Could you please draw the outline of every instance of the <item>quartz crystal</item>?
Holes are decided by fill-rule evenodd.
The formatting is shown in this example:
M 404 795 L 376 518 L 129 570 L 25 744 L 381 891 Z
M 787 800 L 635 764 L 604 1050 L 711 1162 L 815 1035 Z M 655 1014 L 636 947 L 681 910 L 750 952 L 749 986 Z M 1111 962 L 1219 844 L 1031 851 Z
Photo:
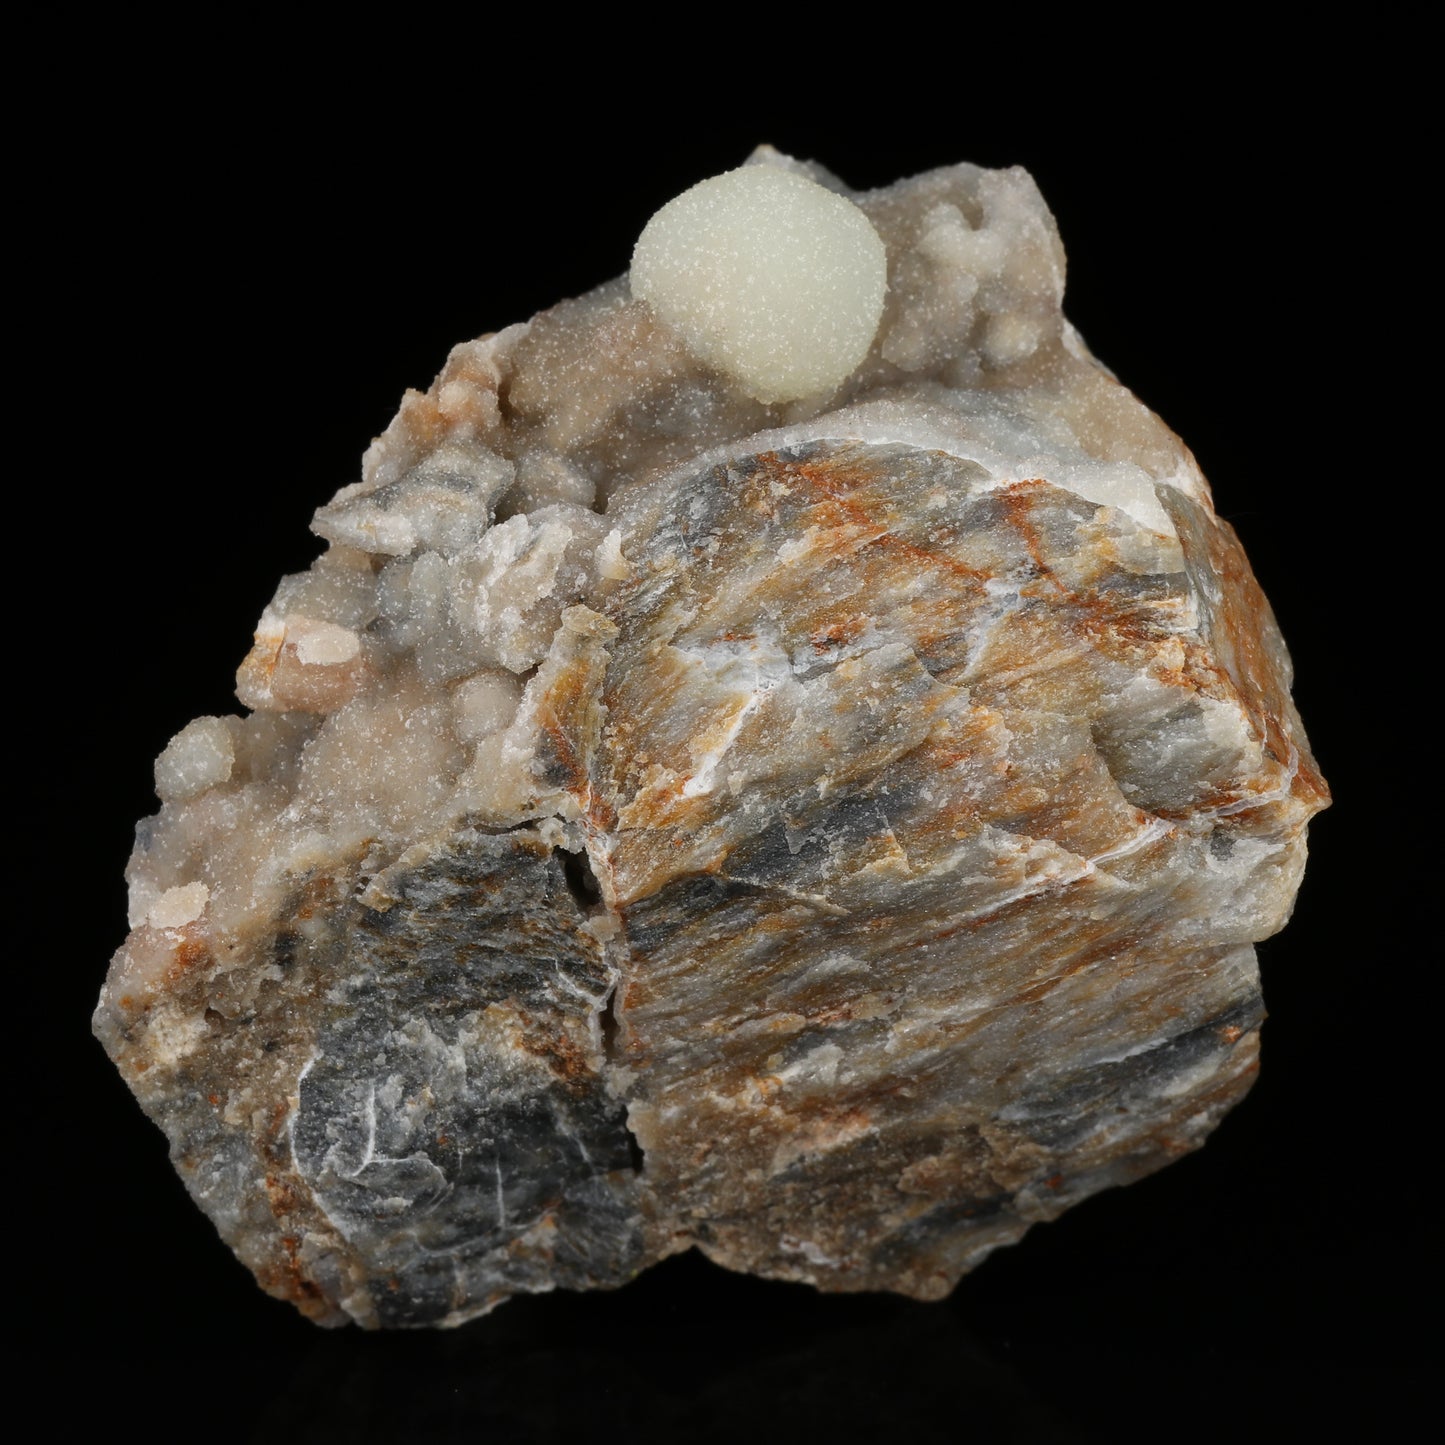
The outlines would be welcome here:
M 411 392 L 348 486 L 315 514 L 326 549 L 308 571 L 282 579 L 237 676 L 244 715 L 196 719 L 156 762 L 160 813 L 140 824 L 129 870 L 131 933 L 111 964 L 94 1027 L 144 1108 L 166 1133 L 186 1187 L 265 1288 L 321 1323 L 457 1324 L 519 1291 L 617 1286 L 660 1258 L 695 1246 L 727 1267 L 839 1289 L 940 1296 L 988 1252 L 1096 1191 L 1143 1175 L 1198 1145 L 1252 1082 L 1262 1015 L 1253 944 L 1285 923 L 1302 873 L 1307 819 L 1328 800 L 1289 698 L 1290 664 L 1268 606 L 1187 448 L 1093 358 L 1061 312 L 1065 260 L 1051 215 L 1027 173 L 958 165 L 858 195 L 823 170 L 766 149 L 658 214 L 627 277 L 453 351 L 428 392 Z

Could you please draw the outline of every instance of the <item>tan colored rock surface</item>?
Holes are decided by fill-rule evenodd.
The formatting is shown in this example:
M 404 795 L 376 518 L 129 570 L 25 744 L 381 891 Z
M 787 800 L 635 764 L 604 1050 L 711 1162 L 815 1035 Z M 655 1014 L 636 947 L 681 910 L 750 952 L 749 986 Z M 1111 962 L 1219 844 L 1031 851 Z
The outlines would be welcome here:
M 887 251 L 889 289 L 868 355 L 831 393 L 765 405 L 618 281 L 454 352 L 428 393 L 410 393 L 352 485 L 316 514 L 328 551 L 277 589 L 237 680 L 249 716 L 192 722 L 156 763 L 161 813 L 141 825 L 130 870 L 132 934 L 113 961 L 95 1028 L 147 1110 L 167 1132 L 186 1185 L 264 1286 L 323 1322 L 454 1323 L 520 1290 L 617 1285 L 662 1256 L 696 1245 L 727 1266 L 839 1288 L 940 1295 L 986 1252 L 1098 1189 L 1137 1177 L 1197 1145 L 1252 1080 L 1262 1012 L 1251 944 L 1283 926 L 1302 872 L 1305 822 L 1328 799 L 1289 700 L 1288 656 L 1243 555 L 1184 445 L 1094 361 L 1062 315 L 1063 255 L 1050 215 L 1025 173 L 956 166 L 858 196 L 824 173 L 770 154 L 760 157 L 855 204 Z

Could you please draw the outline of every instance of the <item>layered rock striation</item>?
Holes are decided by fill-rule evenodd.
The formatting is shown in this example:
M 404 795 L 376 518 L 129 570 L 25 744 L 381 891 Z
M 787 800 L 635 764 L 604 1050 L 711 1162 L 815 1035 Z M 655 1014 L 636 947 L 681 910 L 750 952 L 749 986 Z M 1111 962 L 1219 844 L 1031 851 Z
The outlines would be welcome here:
M 1093 359 L 1061 313 L 1064 260 L 1052 219 L 1027 174 L 959 165 L 858 195 L 818 169 L 763 151 L 752 164 L 826 192 L 866 219 L 886 259 L 887 293 L 858 288 L 877 323 L 863 359 L 822 394 L 793 395 L 829 370 L 770 350 L 766 383 L 750 381 L 747 338 L 723 353 L 623 279 L 454 351 L 430 391 L 414 393 L 313 527 L 329 545 L 308 572 L 283 579 L 237 678 L 246 716 L 197 719 L 156 763 L 160 813 L 140 825 L 129 871 L 132 933 L 111 963 L 96 1032 L 172 1148 L 185 1184 L 264 1287 L 322 1323 L 457 1324 L 519 1291 L 619 1285 L 662 1256 L 695 1246 L 729 1267 L 836 1288 L 940 1296 L 985 1254 L 1095 1191 L 1145 1174 L 1198 1144 L 1253 1079 L 1262 1011 L 1252 944 L 1286 922 L 1304 864 L 1306 820 L 1328 800 L 1289 698 L 1290 664 L 1269 609 L 1186 447 Z

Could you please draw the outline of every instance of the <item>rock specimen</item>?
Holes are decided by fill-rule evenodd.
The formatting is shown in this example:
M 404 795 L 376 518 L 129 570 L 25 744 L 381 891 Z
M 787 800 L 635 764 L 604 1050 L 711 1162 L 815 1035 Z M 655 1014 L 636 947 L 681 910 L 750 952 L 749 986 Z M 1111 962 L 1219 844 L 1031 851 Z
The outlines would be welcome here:
M 1262 1014 L 1252 944 L 1286 921 L 1303 866 L 1305 822 L 1327 799 L 1288 696 L 1289 662 L 1267 605 L 1185 446 L 1095 362 L 1061 313 L 1064 260 L 1052 219 L 1027 174 L 959 165 L 858 195 L 821 170 L 763 150 L 745 168 L 681 196 L 648 227 L 628 278 L 454 351 L 429 392 L 410 394 L 350 485 L 316 514 L 326 553 L 280 585 L 238 675 L 246 717 L 199 718 L 158 759 L 159 815 L 141 824 L 130 870 L 132 934 L 114 960 L 95 1020 L 98 1035 L 171 1145 L 187 1187 L 263 1285 L 322 1323 L 456 1324 L 519 1291 L 619 1285 L 664 1255 L 695 1246 L 729 1267 L 836 1288 L 939 1296 L 986 1253 L 1094 1191 L 1139 1177 L 1198 1144 L 1251 1083 Z

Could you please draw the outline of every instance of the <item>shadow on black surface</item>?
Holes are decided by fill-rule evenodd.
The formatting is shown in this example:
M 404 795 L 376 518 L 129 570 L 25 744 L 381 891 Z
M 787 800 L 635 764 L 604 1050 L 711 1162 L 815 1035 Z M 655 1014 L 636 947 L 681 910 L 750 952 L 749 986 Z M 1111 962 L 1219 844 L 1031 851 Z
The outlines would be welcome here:
M 952 1309 L 878 1297 L 826 1298 L 803 1290 L 732 1277 L 691 1255 L 631 1284 L 626 1295 L 518 1300 L 468 1328 L 444 1334 L 391 1337 L 336 1335 L 316 1340 L 249 1438 L 258 1445 L 291 1442 L 475 1441 L 495 1437 L 520 1445 L 578 1438 L 719 1442 L 745 1441 L 761 1432 L 797 1438 L 957 1441 L 962 1430 L 972 1439 L 1005 1442 L 1075 1442 L 1087 1439 L 1031 1394 L 1020 1373 L 990 1354 Z

